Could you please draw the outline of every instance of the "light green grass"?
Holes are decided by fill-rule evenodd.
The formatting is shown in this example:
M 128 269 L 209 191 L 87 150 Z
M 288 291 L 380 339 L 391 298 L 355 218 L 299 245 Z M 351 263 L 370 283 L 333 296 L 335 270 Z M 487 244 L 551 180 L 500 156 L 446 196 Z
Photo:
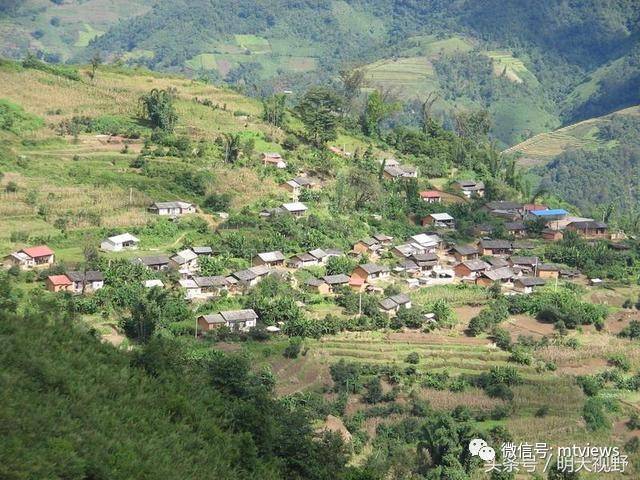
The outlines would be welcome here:
M 241 47 L 251 51 L 255 53 L 262 53 L 271 52 L 271 46 L 268 39 L 255 35 L 247 35 L 235 34 L 234 37 L 237 44 Z
M 85 47 L 89 45 L 90 41 L 99 36 L 103 35 L 105 32 L 97 30 L 90 25 L 86 23 L 84 25 L 84 30 L 78 31 L 78 37 L 75 43 L 75 47 Z

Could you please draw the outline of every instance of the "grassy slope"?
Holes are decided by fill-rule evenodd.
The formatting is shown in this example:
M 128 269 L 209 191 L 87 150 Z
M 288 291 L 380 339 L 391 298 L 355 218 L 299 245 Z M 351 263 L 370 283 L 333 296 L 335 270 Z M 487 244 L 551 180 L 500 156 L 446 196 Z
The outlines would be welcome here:
M 622 110 L 603 116 L 590 119 L 549 132 L 539 134 L 506 150 L 507 153 L 518 153 L 523 154 L 520 163 L 524 166 L 532 166 L 546 163 L 564 151 L 581 148 L 592 149 L 600 147 L 607 147 L 606 143 L 598 139 L 597 135 L 599 126 L 607 122 L 614 115 L 640 115 L 640 105 Z
M 150 8 L 150 2 L 146 0 L 90 0 L 82 2 L 68 2 L 58 5 L 49 0 L 25 0 L 17 15 L 9 19 L 0 19 L 0 54 L 5 55 L 23 53 L 26 48 L 39 50 L 60 55 L 62 59 L 67 59 L 84 47 L 96 36 L 106 31 L 120 20 L 143 14 Z M 41 31 L 44 35 L 37 39 L 31 34 L 36 31 Z

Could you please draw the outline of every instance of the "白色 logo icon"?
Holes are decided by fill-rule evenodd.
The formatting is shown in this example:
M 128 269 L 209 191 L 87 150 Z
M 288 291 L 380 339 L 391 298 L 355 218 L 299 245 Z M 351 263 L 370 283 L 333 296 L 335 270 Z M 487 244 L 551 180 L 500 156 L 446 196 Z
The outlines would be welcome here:
M 491 461 L 495 459 L 495 451 L 492 447 L 488 446 L 487 442 L 482 439 L 473 439 L 469 444 L 469 452 L 474 456 L 478 456 L 484 461 Z

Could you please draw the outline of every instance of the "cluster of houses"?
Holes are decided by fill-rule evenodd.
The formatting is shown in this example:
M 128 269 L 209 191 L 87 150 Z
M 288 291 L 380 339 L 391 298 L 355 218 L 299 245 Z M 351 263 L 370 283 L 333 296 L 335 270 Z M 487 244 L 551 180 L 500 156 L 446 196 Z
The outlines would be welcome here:
M 409 288 L 458 282 L 487 286 L 498 285 L 508 293 L 530 293 L 550 280 L 575 277 L 578 272 L 542 262 L 538 257 L 523 255 L 524 251 L 532 249 L 535 245 L 526 239 L 530 222 L 543 223 L 542 238 L 553 242 L 562 239 L 565 232 L 571 231 L 587 239 L 615 239 L 604 222 L 573 216 L 563 209 L 551 209 L 544 205 L 492 200 L 482 207 L 489 215 L 501 219 L 505 230 L 513 240 L 491 239 L 495 225 L 476 225 L 475 231 L 480 240 L 468 245 L 446 244 L 437 232 L 456 228 L 456 219 L 446 211 L 430 214 L 421 219 L 422 225 L 435 231 L 413 235 L 401 242 L 381 233 L 356 241 L 348 253 L 332 248 L 318 248 L 286 257 L 281 251 L 262 252 L 253 257 L 250 267 L 227 275 L 205 276 L 200 273 L 200 259 L 214 255 L 212 249 L 206 245 L 186 248 L 172 255 L 133 256 L 132 261 L 154 272 L 172 271 L 178 276 L 177 286 L 183 293 L 186 300 L 195 302 L 223 295 L 243 294 L 270 274 L 325 265 L 332 258 L 347 255 L 360 261 L 352 272 L 309 278 L 300 286 L 311 292 L 323 295 L 333 295 L 345 287 L 357 292 L 382 292 L 381 283 L 402 280 Z M 46 288 L 52 292 L 91 293 L 104 287 L 104 275 L 98 271 L 69 271 L 64 274 L 51 275 L 45 280 Z M 236 330 L 245 331 L 255 326 L 258 318 L 253 310 L 215 312 L 197 317 L 201 331 L 209 331 L 223 325 Z M 8 255 L 3 259 L 4 267 L 17 267 L 24 270 L 54 266 L 55 253 L 46 245 L 21 249 Z M 261 212 L 262 217 L 288 213 L 295 216 L 304 215 L 309 209 L 297 198 L 303 190 L 319 188 L 321 182 L 304 174 L 283 184 L 295 201 Z M 147 210 L 152 213 L 173 218 L 196 212 L 196 206 L 184 201 L 154 202 Z M 107 238 L 99 245 L 104 252 L 120 252 L 139 249 L 140 239 L 128 232 Z M 391 316 L 411 307 L 411 297 L 403 293 L 382 299 L 379 303 L 380 310 Z M 417 169 L 392 160 L 384 162 L 383 175 L 392 179 L 417 177 Z M 454 188 L 464 197 L 483 197 L 484 183 L 460 180 L 454 183 Z M 443 204 L 443 191 L 428 190 L 419 193 L 423 201 L 432 204 Z M 263 154 L 263 164 L 283 169 L 286 165 L 278 154 Z M 146 288 L 165 288 L 164 282 L 159 278 L 144 281 Z

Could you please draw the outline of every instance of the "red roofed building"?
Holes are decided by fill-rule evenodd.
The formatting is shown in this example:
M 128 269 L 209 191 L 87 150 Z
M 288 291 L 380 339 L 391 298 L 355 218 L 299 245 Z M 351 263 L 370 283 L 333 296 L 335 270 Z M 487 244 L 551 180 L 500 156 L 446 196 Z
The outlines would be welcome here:
M 421 199 L 427 203 L 440 203 L 442 200 L 441 192 L 440 192 L 436 190 L 426 190 L 428 191 L 424 191 L 420 192 L 420 195 Z
M 72 289 L 73 282 L 65 275 L 53 275 L 46 278 L 45 282 L 47 290 L 53 292 L 57 292 L 64 291 Z
M 23 269 L 28 269 L 36 267 L 44 267 L 51 266 L 54 262 L 54 251 L 47 246 L 41 245 L 43 246 L 30 247 L 12 253 L 4 258 L 3 264 L 7 267 L 17 266 Z

